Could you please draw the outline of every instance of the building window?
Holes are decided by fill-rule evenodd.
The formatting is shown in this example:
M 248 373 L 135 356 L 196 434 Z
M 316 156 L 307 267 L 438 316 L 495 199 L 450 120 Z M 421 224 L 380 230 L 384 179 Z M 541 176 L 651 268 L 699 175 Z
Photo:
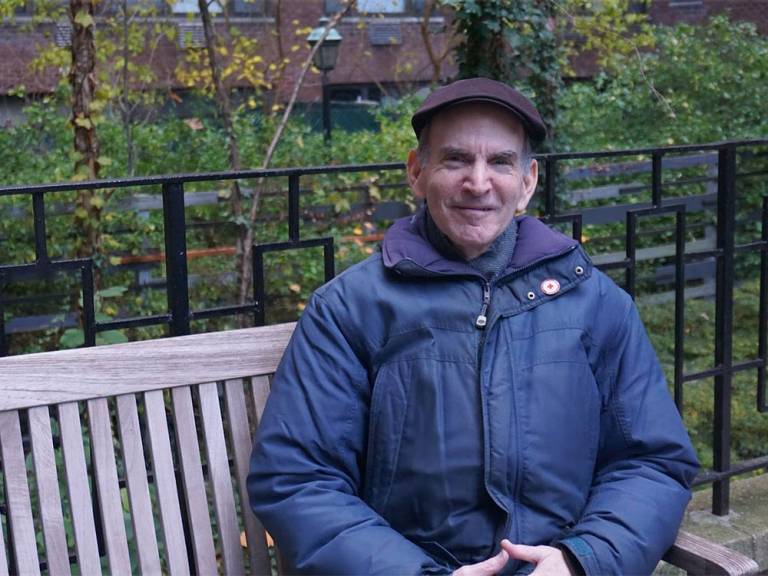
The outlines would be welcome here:
M 669 7 L 677 9 L 695 9 L 703 7 L 703 0 L 670 0 Z
M 363 14 L 377 14 L 391 15 L 414 14 L 418 15 L 422 13 L 424 8 L 424 0 L 357 0 L 356 5 L 356 12 Z M 325 0 L 325 10 L 326 14 L 330 14 L 335 13 L 342 9 L 345 3 L 340 0 Z
M 235 0 L 229 4 L 234 15 L 264 15 L 264 0 Z
M 174 0 L 170 7 L 173 14 L 180 14 L 199 13 L 199 7 L 198 0 Z M 222 13 L 222 5 L 217 1 L 209 2 L 209 11 L 212 13 Z

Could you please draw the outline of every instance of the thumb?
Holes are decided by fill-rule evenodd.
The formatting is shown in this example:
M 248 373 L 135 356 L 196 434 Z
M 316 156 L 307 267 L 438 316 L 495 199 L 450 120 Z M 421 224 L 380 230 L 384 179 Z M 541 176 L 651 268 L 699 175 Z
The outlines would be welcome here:
M 507 552 L 511 558 L 535 564 L 538 564 L 546 555 L 546 551 L 538 546 L 530 546 L 517 544 L 513 544 L 508 540 L 505 539 L 501 541 L 502 550 Z
M 474 564 L 464 566 L 454 573 L 455 574 L 466 576 L 493 576 L 503 569 L 509 559 L 508 553 L 502 549 L 498 554 L 484 561 Z

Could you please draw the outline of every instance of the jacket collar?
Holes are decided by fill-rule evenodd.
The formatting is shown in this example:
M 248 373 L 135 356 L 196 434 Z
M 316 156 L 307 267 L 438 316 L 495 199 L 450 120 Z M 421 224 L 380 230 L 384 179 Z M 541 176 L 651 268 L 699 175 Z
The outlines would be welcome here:
M 386 267 L 408 275 L 466 275 L 481 276 L 478 272 L 465 262 L 447 259 L 435 249 L 427 239 L 423 211 L 419 211 L 415 215 L 397 220 L 386 233 L 382 245 L 383 262 Z M 568 251 L 578 245 L 576 241 L 550 228 L 535 218 L 525 216 L 517 218 L 518 230 L 517 243 L 512 257 L 503 275 Z

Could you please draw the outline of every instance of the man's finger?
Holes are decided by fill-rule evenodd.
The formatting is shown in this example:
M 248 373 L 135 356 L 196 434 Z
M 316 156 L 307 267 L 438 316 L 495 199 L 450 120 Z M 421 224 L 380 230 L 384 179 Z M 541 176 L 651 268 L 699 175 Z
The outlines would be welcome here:
M 488 574 L 490 575 L 495 574 L 502 569 L 507 563 L 509 559 L 508 552 L 502 549 L 498 554 L 486 560 L 475 565 L 481 570 L 476 573 L 479 574 Z
M 464 566 L 454 572 L 454 576 L 493 576 L 504 568 L 509 559 L 508 552 L 502 549 L 498 554 L 484 561 L 474 564 Z
M 547 551 L 546 547 L 536 546 L 530 546 L 510 543 L 512 542 L 505 539 L 501 541 L 502 550 L 506 551 L 511 558 L 537 564 L 547 556 Z

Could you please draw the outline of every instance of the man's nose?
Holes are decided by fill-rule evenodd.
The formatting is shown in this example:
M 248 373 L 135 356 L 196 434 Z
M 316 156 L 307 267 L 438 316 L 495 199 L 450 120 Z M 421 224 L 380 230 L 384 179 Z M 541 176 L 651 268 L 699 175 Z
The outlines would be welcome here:
M 471 166 L 464 183 L 464 187 L 467 191 L 478 195 L 485 194 L 490 188 L 490 172 L 487 163 L 483 161 L 476 161 Z

